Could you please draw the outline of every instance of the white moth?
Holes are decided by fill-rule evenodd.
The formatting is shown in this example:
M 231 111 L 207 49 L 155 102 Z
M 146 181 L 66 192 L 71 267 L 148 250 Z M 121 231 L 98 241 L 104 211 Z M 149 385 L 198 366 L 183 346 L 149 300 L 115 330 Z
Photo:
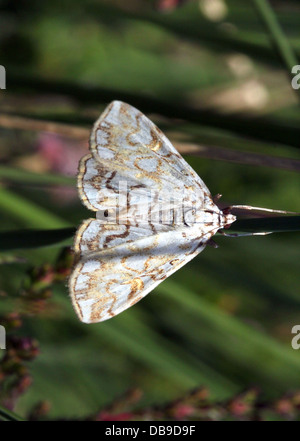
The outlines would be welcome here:
M 202 251 L 215 233 L 235 221 L 235 216 L 223 213 L 215 204 L 206 185 L 176 150 L 162 132 L 144 115 L 132 106 L 115 100 L 105 110 L 93 127 L 90 138 L 90 153 L 82 158 L 79 165 L 78 182 L 79 195 L 83 203 L 88 209 L 97 212 L 96 217 L 84 221 L 77 231 L 74 244 L 76 263 L 69 280 L 69 289 L 74 308 L 80 320 L 86 323 L 93 323 L 106 320 L 120 313 L 140 300 L 160 283 Z

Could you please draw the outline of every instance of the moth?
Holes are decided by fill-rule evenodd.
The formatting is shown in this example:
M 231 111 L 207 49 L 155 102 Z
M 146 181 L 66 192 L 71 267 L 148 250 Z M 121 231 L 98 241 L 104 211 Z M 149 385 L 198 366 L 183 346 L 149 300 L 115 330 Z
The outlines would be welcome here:
M 69 279 L 69 290 L 74 308 L 80 320 L 86 323 L 94 323 L 106 320 L 120 313 L 133 305 L 143 298 L 159 284 L 202 251 L 219 229 L 227 227 L 236 220 L 235 216 L 218 208 L 205 184 L 177 151 L 161 130 L 139 111 L 130 105 L 119 101 L 113 101 L 104 111 L 94 125 L 90 138 L 90 153 L 82 158 L 79 165 L 78 180 L 78 190 L 82 203 L 90 210 L 96 212 L 96 217 L 85 220 L 78 229 L 74 239 L 75 265 Z

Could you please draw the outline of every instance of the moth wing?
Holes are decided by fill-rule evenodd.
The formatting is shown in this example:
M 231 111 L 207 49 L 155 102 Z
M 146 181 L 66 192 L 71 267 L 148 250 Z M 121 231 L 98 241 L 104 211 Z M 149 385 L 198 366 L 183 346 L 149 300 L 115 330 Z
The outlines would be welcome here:
M 115 164 L 113 169 L 95 160 L 92 155 L 87 155 L 80 160 L 78 179 L 78 188 L 82 202 L 90 209 L 97 212 L 98 219 L 102 217 L 105 222 L 116 223 L 124 223 L 149 222 L 156 225 L 156 230 L 164 230 L 164 224 L 173 224 L 182 222 L 182 215 L 183 207 L 192 207 L 199 211 L 210 204 L 213 209 L 213 203 L 210 196 L 191 186 L 185 188 L 181 182 L 160 182 L 161 189 L 150 182 L 142 183 L 140 177 L 133 177 L 133 171 Z M 106 218 L 103 217 L 106 211 Z
M 115 100 L 105 110 L 95 124 L 91 133 L 90 142 L 90 148 L 91 154 L 83 158 L 79 166 L 78 184 L 80 196 L 84 204 L 90 209 L 96 211 L 104 208 L 98 203 L 102 196 L 107 197 L 110 203 L 115 196 L 120 182 L 127 182 L 129 191 L 133 190 L 140 193 L 142 188 L 144 192 L 155 192 L 161 200 L 168 193 L 181 200 L 184 192 L 187 197 L 196 199 L 201 207 L 211 198 L 209 190 L 201 179 L 177 151 L 161 130 L 139 111 L 130 105 Z
M 179 228 L 172 231 L 166 231 L 155 234 L 149 235 L 149 231 L 144 231 L 144 227 L 134 227 L 123 225 L 104 225 L 94 219 L 89 219 L 82 224 L 78 231 L 75 243 L 75 250 L 78 261 L 74 268 L 69 280 L 69 289 L 74 308 L 80 320 L 86 323 L 94 323 L 106 320 L 122 312 L 143 298 L 160 283 L 203 250 L 211 234 L 202 234 L 198 229 L 189 228 L 189 235 L 186 234 L 186 228 Z
M 209 191 L 203 182 L 176 150 L 162 132 L 146 117 L 136 109 L 129 105 L 115 100 L 105 110 L 96 123 L 91 134 L 90 145 L 91 154 L 85 156 L 80 162 L 78 178 L 79 194 L 84 204 L 90 209 L 98 212 L 112 210 L 121 205 L 121 220 L 124 221 L 122 204 L 116 198 L 120 197 L 120 184 L 124 185 L 125 205 L 133 210 L 135 225 L 131 225 L 130 218 L 123 222 L 102 223 L 98 220 L 92 219 L 83 222 L 76 235 L 74 247 L 77 261 L 69 280 L 69 288 L 75 310 L 82 321 L 88 323 L 103 321 L 123 311 L 141 299 L 167 277 L 186 263 L 202 250 L 213 233 L 207 231 L 206 224 L 187 227 L 180 218 L 179 226 L 174 220 L 170 223 L 152 222 L 147 211 L 145 222 L 139 222 L 135 211 L 149 201 L 157 212 L 161 212 L 161 204 L 165 207 L 167 201 L 174 201 L 174 210 L 166 210 L 177 214 L 183 205 L 192 206 L 198 210 L 214 206 Z

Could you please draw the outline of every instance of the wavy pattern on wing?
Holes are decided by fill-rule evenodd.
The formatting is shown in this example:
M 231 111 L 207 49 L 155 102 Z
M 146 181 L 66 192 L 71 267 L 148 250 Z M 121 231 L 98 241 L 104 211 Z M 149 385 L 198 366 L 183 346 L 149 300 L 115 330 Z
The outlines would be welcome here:
M 167 231 L 156 234 L 140 227 L 131 227 L 123 225 L 114 227 L 102 224 L 96 220 L 91 219 L 84 222 L 78 231 L 75 243 L 75 250 L 80 257 L 69 280 L 69 286 L 74 307 L 79 317 L 83 322 L 92 323 L 106 320 L 118 314 L 133 305 L 144 297 L 166 278 L 185 264 L 203 249 L 212 234 L 206 234 L 195 228 L 187 235 L 184 227 L 173 231 Z
M 78 179 L 79 196 L 86 207 L 97 212 L 96 218 L 84 221 L 77 231 L 74 244 L 76 263 L 69 280 L 69 289 L 75 311 L 82 322 L 93 323 L 106 320 L 125 310 L 140 300 L 166 278 L 185 264 L 203 249 L 211 237 L 221 227 L 233 221 L 233 217 L 226 217 L 214 203 L 206 186 L 200 178 L 184 160 L 161 131 L 146 117 L 136 109 L 129 105 L 115 100 L 105 110 L 95 124 L 90 137 L 90 153 L 80 160 Z

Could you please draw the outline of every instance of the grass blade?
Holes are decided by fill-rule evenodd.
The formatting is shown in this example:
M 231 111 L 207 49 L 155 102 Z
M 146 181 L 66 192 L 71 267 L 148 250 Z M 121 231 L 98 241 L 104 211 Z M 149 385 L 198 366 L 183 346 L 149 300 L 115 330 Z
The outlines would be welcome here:
M 28 229 L 24 230 L 8 231 L 0 232 L 0 251 L 7 251 L 19 249 L 35 248 L 54 245 L 59 244 L 64 241 L 71 238 L 75 233 L 76 229 L 71 227 L 69 228 L 56 229 L 46 230 L 40 230 Z
M 268 232 L 291 232 L 300 231 L 300 216 L 283 216 L 279 217 L 267 217 L 261 218 L 241 219 L 236 221 L 232 226 L 230 231 L 255 233 Z
M 52 229 L 40 230 L 30 229 L 7 231 L 0 232 L 0 251 L 8 251 L 18 249 L 36 248 L 46 246 L 56 245 L 72 237 L 76 231 L 76 227 L 68 227 L 70 228 Z M 251 233 L 270 232 L 291 232 L 300 231 L 300 216 L 283 216 L 279 217 L 275 217 L 243 219 L 237 220 L 233 225 L 229 232 L 247 232 Z
M 0 208 L 2 212 L 7 213 L 22 222 L 22 223 L 31 227 L 43 228 L 60 228 L 69 226 L 69 223 L 46 209 L 23 197 L 14 193 L 6 188 L 0 186 Z
M 297 58 L 289 42 L 281 28 L 281 27 L 271 6 L 267 0 L 254 0 L 254 2 L 266 27 L 268 30 L 275 47 L 281 58 L 287 70 L 289 75 L 291 75 L 291 70 L 293 66 L 298 64 Z
M 0 417 L 6 420 L 11 421 L 23 421 L 25 420 L 18 415 L 13 412 L 9 411 L 10 410 L 3 408 L 1 405 L 0 410 Z
M 49 173 L 36 173 L 20 168 L 16 168 L 12 167 L 6 166 L 0 166 L 0 179 L 8 180 L 15 182 L 19 182 L 23 184 L 47 185 L 68 186 L 76 186 L 75 178 L 67 176 L 51 174 Z

